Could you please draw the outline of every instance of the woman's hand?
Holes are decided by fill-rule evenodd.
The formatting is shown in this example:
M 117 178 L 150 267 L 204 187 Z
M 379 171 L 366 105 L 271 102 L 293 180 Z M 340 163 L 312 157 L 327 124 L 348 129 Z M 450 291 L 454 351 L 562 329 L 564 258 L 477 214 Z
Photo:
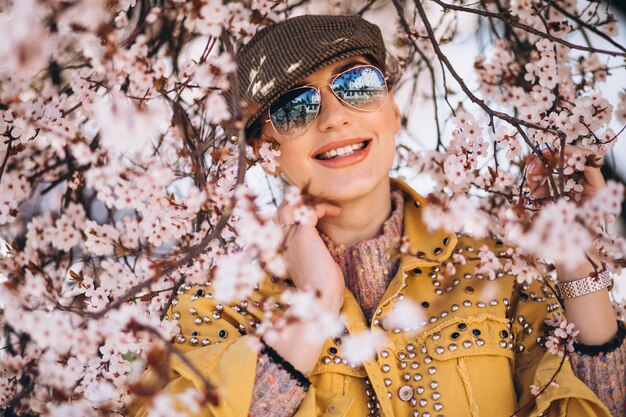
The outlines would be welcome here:
M 579 333 L 577 338 L 580 343 L 591 345 L 601 345 L 612 339 L 618 330 L 608 290 L 604 289 L 564 300 L 568 321 L 574 323 Z M 542 179 L 552 174 L 554 169 L 558 167 L 560 155 L 556 152 L 553 156 L 548 149 L 542 153 L 548 161 L 549 166 L 545 166 L 538 156 L 532 155 L 527 160 L 528 168 L 526 173 L 529 187 L 531 191 L 531 197 L 539 200 L 548 199 L 552 196 L 549 183 Z M 579 176 L 579 182 L 584 189 L 578 190 L 580 197 L 578 203 L 581 204 L 593 198 L 602 188 L 606 187 L 606 183 L 598 165 L 594 160 L 591 164 L 585 163 L 583 171 L 578 171 L 574 174 Z M 587 276 L 602 268 L 599 255 L 596 249 L 592 249 L 586 252 L 589 259 L 582 260 L 573 272 L 568 271 L 563 265 L 555 264 L 559 281 L 564 282 L 576 280 Z M 580 152 L 585 159 L 593 155 L 590 151 L 575 146 L 567 145 L 564 150 L 565 158 L 572 158 L 575 152 Z
M 569 166 L 566 161 L 570 160 L 574 163 L 585 165 L 582 171 L 575 170 L 571 175 L 565 175 L 564 182 L 573 177 L 577 178 L 579 186 L 566 194 L 580 205 L 590 200 L 602 189 L 606 187 L 606 182 L 600 170 L 600 165 L 594 160 L 589 161 L 590 158 L 594 158 L 593 153 L 587 149 L 571 145 L 566 145 L 564 151 L 565 167 Z M 544 149 L 542 153 L 547 161 L 547 165 L 535 154 L 530 155 L 527 160 L 526 180 L 530 189 L 531 198 L 540 201 L 545 201 L 556 195 L 548 178 L 559 166 L 561 157 L 560 152 L 553 153 L 548 149 Z M 560 281 L 570 281 L 584 277 L 594 272 L 598 269 L 602 269 L 599 255 L 597 249 L 593 248 L 587 252 L 588 259 L 580 259 L 577 267 L 572 271 L 567 271 L 563 265 L 556 265 L 558 275 Z M 554 182 L 558 188 L 558 178 L 554 178 Z
M 287 266 L 288 273 L 296 286 L 301 289 L 313 288 L 320 296 L 320 301 L 324 310 L 329 313 L 338 315 L 343 304 L 344 278 L 340 267 L 333 259 L 315 227 L 318 221 L 325 216 L 336 216 L 341 212 L 339 208 L 327 203 L 321 203 L 313 206 L 311 216 L 304 216 L 308 220 L 296 225 L 295 218 L 302 218 L 302 210 L 307 208 L 300 204 L 293 206 L 286 199 L 279 207 L 273 219 L 274 223 L 287 227 L 285 246 L 283 253 Z M 316 343 L 310 341 L 310 331 L 307 322 L 296 321 L 289 324 L 271 338 L 265 338 L 265 342 L 277 351 L 279 355 L 288 361 L 297 369 L 307 375 L 313 370 L 320 356 L 324 340 L 320 340 Z
M 577 203 L 582 204 L 591 199 L 602 189 L 606 187 L 606 182 L 600 170 L 600 165 L 594 160 L 590 165 L 588 159 L 593 156 L 592 151 L 572 145 L 565 145 L 564 156 L 565 161 L 574 158 L 579 158 L 584 165 L 583 171 L 574 171 L 574 175 L 578 175 L 578 183 L 583 187 L 569 194 L 571 198 L 576 192 L 580 197 Z M 527 165 L 526 178 L 531 194 L 531 198 L 541 201 L 549 199 L 555 194 L 551 187 L 548 178 L 560 164 L 560 152 L 553 153 L 547 148 L 542 152 L 548 163 L 547 167 L 537 155 L 533 154 L 527 158 Z M 556 265 L 558 278 L 562 281 L 569 281 L 581 278 L 594 272 L 596 268 L 602 269 L 597 250 L 593 248 L 586 254 L 595 265 L 586 259 L 581 261 L 575 270 L 569 272 L 561 265 Z M 558 177 L 553 180 L 558 185 Z M 566 175 L 565 181 L 569 180 Z
M 308 221 L 304 223 L 294 224 L 295 210 L 301 210 L 302 206 L 294 206 L 284 200 L 278 209 L 273 222 L 289 228 L 286 234 L 285 249 L 283 253 L 287 266 L 288 273 L 296 286 L 301 289 L 310 288 L 316 290 L 320 295 L 320 300 L 325 307 L 338 314 L 343 304 L 344 279 L 343 274 L 338 264 L 334 261 L 316 228 L 317 222 L 325 216 L 337 216 L 340 212 L 340 208 L 327 203 L 319 203 L 312 207 L 313 215 L 308 217 Z
M 548 163 L 547 167 L 536 154 L 531 154 L 527 159 L 526 181 L 531 192 L 531 198 L 538 200 L 543 200 L 548 199 L 555 194 L 548 179 L 558 167 L 560 163 L 560 152 L 553 153 L 547 148 L 541 151 Z M 592 164 L 585 163 L 580 184 L 583 187 L 581 195 L 581 199 L 577 203 L 583 203 L 589 200 L 595 196 L 599 190 L 607 186 L 600 169 L 600 165 L 596 163 Z M 593 155 L 591 151 L 577 146 L 570 145 L 566 145 L 564 151 L 564 157 L 565 161 L 574 157 L 576 152 L 580 153 L 581 157 L 587 159 Z M 555 178 L 554 182 L 558 187 L 558 179 Z

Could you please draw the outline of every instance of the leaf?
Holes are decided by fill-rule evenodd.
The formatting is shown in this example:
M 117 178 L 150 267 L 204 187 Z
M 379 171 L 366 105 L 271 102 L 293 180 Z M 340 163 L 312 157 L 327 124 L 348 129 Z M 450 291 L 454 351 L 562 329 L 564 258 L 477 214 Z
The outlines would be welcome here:
M 123 256 L 128 255 L 132 253 L 132 251 L 124 247 L 123 245 L 115 244 L 114 246 L 114 250 L 116 255 Z
M 148 293 L 146 294 L 145 294 L 140 297 L 140 301 L 144 302 L 148 302 L 149 301 L 157 295 L 154 293 Z
M 155 395 L 165 387 L 169 380 L 169 359 L 166 350 L 155 344 L 156 345 L 152 345 L 146 356 L 147 362 L 149 367 L 152 372 L 143 375 L 138 381 L 129 384 L 129 390 L 134 394 L 141 397 L 150 397 Z
M 80 283 L 82 283 L 84 278 L 83 279 L 82 270 L 80 274 L 78 274 L 74 271 L 70 269 L 69 272 L 70 277 L 76 281 Z

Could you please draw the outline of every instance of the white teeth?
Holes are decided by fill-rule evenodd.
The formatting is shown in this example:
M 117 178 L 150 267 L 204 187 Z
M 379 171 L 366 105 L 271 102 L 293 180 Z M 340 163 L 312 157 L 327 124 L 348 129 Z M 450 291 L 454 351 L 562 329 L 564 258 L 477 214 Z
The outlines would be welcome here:
M 354 144 L 339 148 L 333 149 L 318 156 L 318 159 L 329 159 L 338 156 L 343 156 L 348 155 L 352 153 L 357 150 L 359 150 L 365 147 L 367 143 L 366 141 Z

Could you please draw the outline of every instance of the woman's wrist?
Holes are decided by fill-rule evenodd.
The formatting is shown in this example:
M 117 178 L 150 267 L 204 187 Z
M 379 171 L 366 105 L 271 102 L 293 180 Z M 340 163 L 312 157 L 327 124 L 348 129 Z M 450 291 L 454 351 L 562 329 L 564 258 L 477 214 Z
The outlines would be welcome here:
M 602 272 L 604 269 L 602 265 L 598 262 L 593 265 L 588 261 L 581 263 L 575 270 L 569 270 L 562 266 L 557 265 L 556 268 L 558 281 L 563 282 L 569 282 L 578 280 L 592 275 L 598 273 Z
M 560 282 L 568 282 L 577 280 L 598 272 L 601 272 L 604 268 L 595 249 L 586 254 L 588 256 L 573 269 L 568 269 L 564 264 L 556 264 L 557 277 Z
M 617 331 L 617 324 L 607 288 L 577 297 L 564 300 L 565 313 L 569 322 L 574 324 L 579 333 L 577 337 L 579 343 L 590 345 L 600 345 L 606 343 L 614 336 Z
M 593 356 L 603 355 L 612 352 L 621 346 L 626 338 L 626 327 L 622 321 L 616 321 L 617 325 L 617 330 L 615 334 L 611 339 L 604 343 L 600 344 L 589 345 L 577 342 L 574 345 L 575 352 L 580 355 Z
M 321 303 L 327 312 L 331 314 L 336 314 L 338 317 L 340 312 L 343 305 L 343 289 L 340 291 L 336 290 L 331 292 L 330 291 L 326 294 L 321 297 Z
M 293 367 L 306 376 L 310 374 L 318 360 L 326 339 L 314 340 L 309 330 L 307 323 L 299 321 L 287 324 L 287 325 L 279 331 L 271 335 L 267 334 L 263 336 L 263 343 L 271 348 L 276 352 L 285 360 L 289 362 Z

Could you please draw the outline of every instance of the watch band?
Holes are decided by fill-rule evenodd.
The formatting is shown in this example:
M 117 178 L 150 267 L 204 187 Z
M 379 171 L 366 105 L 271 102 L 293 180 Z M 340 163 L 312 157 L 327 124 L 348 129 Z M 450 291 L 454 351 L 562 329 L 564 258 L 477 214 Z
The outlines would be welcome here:
M 558 282 L 556 286 L 558 294 L 561 299 L 566 299 L 578 297 L 590 293 L 606 288 L 611 289 L 613 285 L 613 279 L 612 275 L 607 269 L 595 275 L 594 274 L 577 280 L 566 282 Z

